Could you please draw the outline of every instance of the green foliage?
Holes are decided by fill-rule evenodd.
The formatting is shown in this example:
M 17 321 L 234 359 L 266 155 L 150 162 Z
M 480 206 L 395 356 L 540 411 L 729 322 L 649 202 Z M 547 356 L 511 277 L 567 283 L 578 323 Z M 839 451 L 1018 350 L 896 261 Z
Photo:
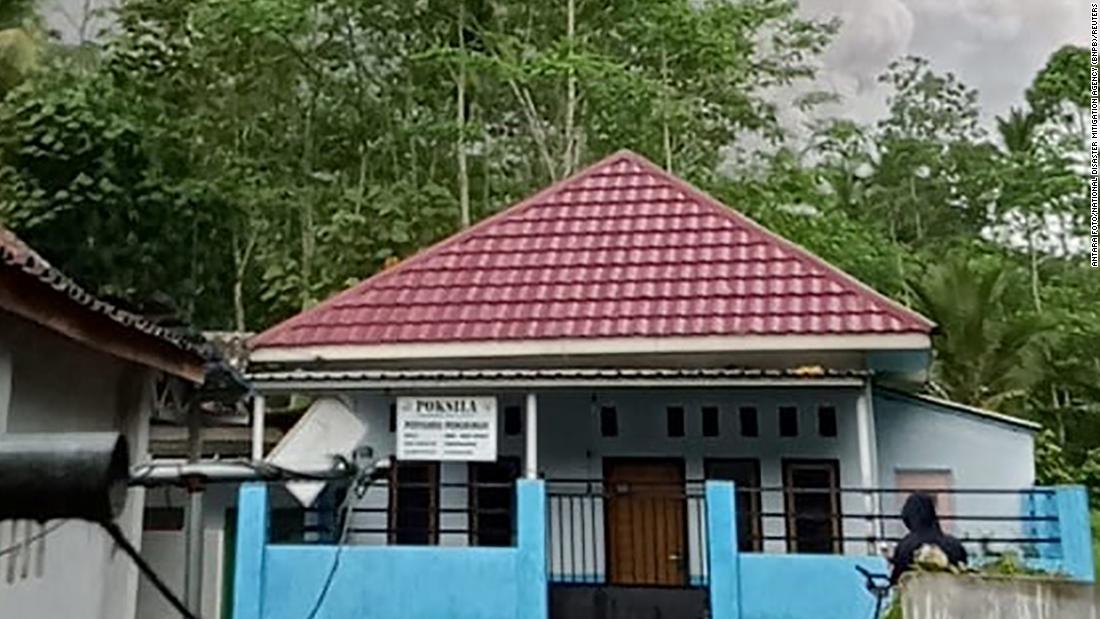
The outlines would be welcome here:
M 38 4 L 37 0 L 3 0 L 0 4 L 0 29 L 17 28 L 24 26 L 28 20 L 34 19 L 36 5 Z
M 937 383 L 952 400 L 995 410 L 1004 408 L 1011 400 L 1025 398 L 1028 388 L 1038 379 L 1039 371 L 1034 353 L 1037 341 L 1046 328 L 1039 317 L 1021 307 L 1012 292 L 1013 273 L 997 260 L 977 258 L 956 252 L 948 255 L 943 261 L 929 268 L 922 279 L 911 284 L 919 308 L 940 327 L 935 341 L 936 355 L 933 370 Z
M 1057 485 L 1074 483 L 1079 477 L 1079 471 L 1075 470 L 1066 460 L 1063 447 L 1057 437 L 1051 429 L 1045 429 L 1037 435 L 1035 447 L 1036 475 L 1036 483 L 1042 485 Z
M 1089 50 L 1083 47 L 1068 45 L 1057 50 L 1048 60 L 1026 92 L 1027 101 L 1036 114 L 1045 119 L 1051 118 L 1061 113 L 1063 104 L 1068 103 L 1082 110 L 1087 109 L 1090 104 L 1090 65 Z
M 1093 549 L 1094 561 L 1094 565 L 1100 565 L 1100 511 L 1093 510 L 1091 514 L 1091 525 Z
M 85 77 L 59 69 L 55 76 L 64 86 L 42 80 L 14 92 L 0 111 L 0 125 L 9 128 L 0 137 L 0 218 L 16 229 L 66 271 L 83 280 L 99 284 L 98 293 L 120 299 L 141 298 L 170 304 L 172 299 L 201 299 L 215 306 L 220 302 L 216 295 L 204 295 L 197 268 L 216 268 L 217 262 L 190 265 L 188 247 L 197 241 L 187 232 L 199 226 L 212 228 L 217 216 L 212 205 L 190 190 L 175 171 L 162 169 L 151 158 L 136 121 L 128 115 L 109 82 Z M 210 316 L 200 311 L 198 317 Z
M 16 27 L 5 29 L 0 29 L 0 99 L 17 86 L 38 66 L 39 44 L 35 31 L 21 27 Z
M 301 309 L 456 230 L 462 203 L 476 216 L 486 215 L 594 158 L 628 146 L 701 178 L 715 168 L 721 147 L 744 128 L 778 136 L 774 112 L 761 94 L 764 89 L 811 75 L 812 60 L 829 39 L 833 26 L 798 19 L 793 3 L 777 0 L 752 0 L 740 3 L 640 0 L 609 5 L 577 2 L 575 29 L 568 29 L 564 6 L 505 0 L 360 3 L 348 0 L 135 0 L 122 4 L 115 29 L 94 61 L 81 64 L 53 61 L 39 79 L 0 111 L 15 124 L 0 146 L 6 180 L 3 219 L 86 281 L 103 282 L 101 291 L 135 299 L 166 295 L 189 318 L 209 327 L 261 327 Z
M 1088 186 L 1077 161 L 1084 153 L 1087 51 L 1069 46 L 1055 52 L 1027 91 L 1028 106 L 997 120 L 996 135 L 983 130 L 976 91 L 918 58 L 899 58 L 880 79 L 890 88 L 887 117 L 877 124 L 816 120 L 808 145 L 789 142 L 768 92 L 810 76 L 837 23 L 803 19 L 788 0 L 638 0 L 548 3 L 496 0 L 355 2 L 351 0 L 130 0 L 121 5 L 113 30 L 99 45 L 72 50 L 38 36 L 28 0 L 0 4 L 0 181 L 0 217 L 65 270 L 120 300 L 154 299 L 204 328 L 263 328 L 452 233 L 467 217 L 481 218 L 621 147 L 637 150 L 886 294 L 923 311 L 938 323 L 932 385 L 952 398 L 1041 421 L 1051 429 L 1038 444 L 1039 475 L 1048 483 L 1075 481 L 1100 489 L 1100 355 L 1100 313 L 1095 276 L 1080 254 Z M 748 136 L 764 139 L 774 153 L 729 177 L 722 175 L 725 149 Z M 808 110 L 831 97 L 812 92 L 794 104 Z

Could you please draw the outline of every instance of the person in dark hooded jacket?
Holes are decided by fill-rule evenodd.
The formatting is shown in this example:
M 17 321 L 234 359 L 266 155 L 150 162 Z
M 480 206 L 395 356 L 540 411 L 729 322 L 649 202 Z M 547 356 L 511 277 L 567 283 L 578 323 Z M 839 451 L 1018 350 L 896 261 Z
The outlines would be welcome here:
M 902 519 L 909 532 L 897 545 L 892 562 L 891 584 L 896 586 L 902 574 L 910 569 L 919 550 L 927 544 L 941 549 L 951 566 L 964 566 L 967 561 L 967 552 L 959 540 L 943 532 L 937 516 L 933 497 L 924 493 L 914 493 L 907 498 L 901 513 Z

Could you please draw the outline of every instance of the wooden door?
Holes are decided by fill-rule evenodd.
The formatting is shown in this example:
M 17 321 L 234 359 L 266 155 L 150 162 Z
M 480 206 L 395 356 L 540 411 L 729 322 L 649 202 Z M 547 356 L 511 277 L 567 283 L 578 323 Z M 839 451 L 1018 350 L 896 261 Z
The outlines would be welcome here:
M 605 486 L 607 494 L 606 518 L 608 571 L 610 584 L 622 585 L 682 586 L 686 583 L 685 505 L 683 466 L 679 460 L 606 460 L 605 465 Z

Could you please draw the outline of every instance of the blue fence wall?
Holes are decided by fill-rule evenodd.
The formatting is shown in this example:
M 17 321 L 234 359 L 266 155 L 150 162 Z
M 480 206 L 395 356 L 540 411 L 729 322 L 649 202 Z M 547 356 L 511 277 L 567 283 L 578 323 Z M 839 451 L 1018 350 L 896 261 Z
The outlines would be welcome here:
M 711 616 L 715 619 L 793 619 L 851 618 L 870 617 L 876 600 L 865 590 L 865 580 L 854 568 L 860 566 L 872 572 L 887 573 L 888 565 L 885 559 L 878 557 L 744 553 L 738 552 L 734 487 L 730 482 L 708 481 L 706 487 Z M 1083 487 L 1062 486 L 1043 493 L 1027 507 L 1025 513 L 1054 516 L 1056 521 L 1040 533 L 1060 540 L 1035 563 L 1042 568 L 1062 573 L 1077 581 L 1094 582 L 1094 571 L 1087 495 Z
M 513 548 L 462 548 L 375 546 L 268 545 L 266 537 L 268 510 L 266 488 L 260 484 L 243 486 L 240 493 L 234 619 L 302 619 L 322 600 L 315 617 L 337 619 L 367 618 L 382 619 L 543 619 L 548 615 L 545 543 L 545 492 L 541 481 L 520 481 L 517 485 L 517 546 Z M 330 572 L 333 580 L 324 591 Z
M 1080 486 L 1057 486 L 1044 493 L 1026 495 L 1024 502 L 1024 513 L 1029 516 L 1050 517 L 1050 521 L 1035 522 L 1028 527 L 1028 535 L 1032 537 L 1059 540 L 1056 544 L 1045 543 L 1037 546 L 1038 558 L 1030 561 L 1031 565 L 1040 569 L 1061 573 L 1077 581 L 1095 582 L 1095 571 L 1087 490 Z
M 366 546 L 268 545 L 269 506 L 266 487 L 261 484 L 242 485 L 239 502 L 234 604 L 234 619 L 299 619 L 308 616 L 319 599 L 323 600 L 315 617 L 335 619 L 369 618 L 376 619 L 547 619 L 548 609 L 546 494 L 542 481 L 523 481 L 517 483 L 517 546 L 512 548 Z M 886 572 L 887 562 L 880 557 L 738 553 L 734 487 L 730 482 L 709 481 L 706 485 L 706 537 L 711 615 L 714 619 L 814 619 L 870 616 L 874 601 L 854 567 L 858 565 L 875 572 Z M 1025 513 L 1056 516 L 1052 522 L 1043 521 L 1044 533 L 1059 538 L 1056 548 L 1038 559 L 1044 568 L 1062 572 L 1079 581 L 1094 581 L 1087 497 L 1082 487 L 1057 487 L 1041 494 L 1044 498 L 1025 506 Z M 333 580 L 322 597 L 330 572 Z

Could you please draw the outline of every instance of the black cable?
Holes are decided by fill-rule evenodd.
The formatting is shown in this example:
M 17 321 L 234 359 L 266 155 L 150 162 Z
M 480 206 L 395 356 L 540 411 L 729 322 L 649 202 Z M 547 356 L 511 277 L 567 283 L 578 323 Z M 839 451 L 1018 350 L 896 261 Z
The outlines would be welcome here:
M 186 619 L 199 619 L 198 615 L 190 610 L 186 606 L 176 595 L 144 559 L 126 537 L 122 530 L 113 522 L 108 521 L 100 523 L 115 542 L 131 559 L 141 572 L 176 610 Z
M 373 471 L 365 476 L 361 475 L 349 489 L 341 509 L 344 513 L 344 518 L 334 558 L 322 587 L 306 619 L 315 619 L 322 606 L 334 580 L 348 536 L 351 521 L 354 515 L 353 507 L 355 503 L 364 496 L 370 484 L 375 479 Z

